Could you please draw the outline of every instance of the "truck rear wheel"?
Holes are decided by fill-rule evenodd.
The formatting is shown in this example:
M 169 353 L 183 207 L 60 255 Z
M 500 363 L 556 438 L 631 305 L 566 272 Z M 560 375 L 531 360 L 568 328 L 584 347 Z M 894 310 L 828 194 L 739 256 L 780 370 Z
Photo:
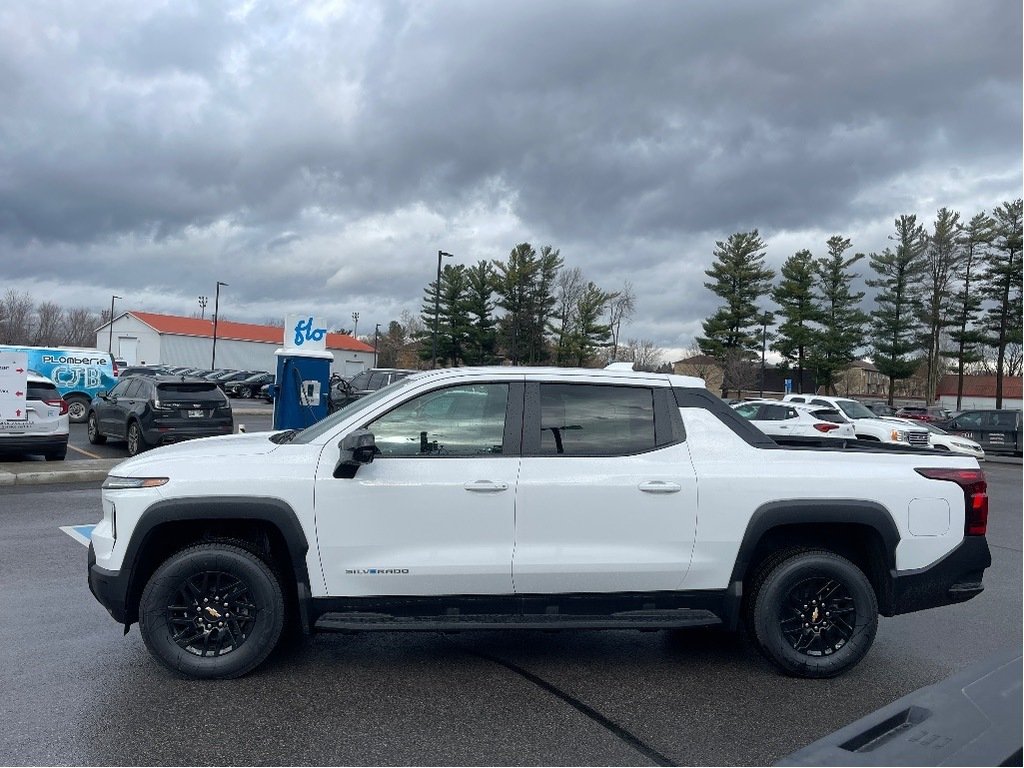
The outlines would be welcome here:
M 143 591 L 139 612 L 140 629 L 147 648 L 155 658 L 171 670 L 196 678 L 235 678 L 247 673 L 263 662 L 277 644 L 282 632 L 285 608 L 279 581 L 264 561 L 244 548 L 222 543 L 207 543 L 190 547 L 175 554 L 157 569 Z
M 68 414 L 70 423 L 85 423 L 90 405 L 90 401 L 86 397 L 79 395 L 71 395 L 65 398 L 68 405 Z
M 817 549 L 804 551 L 771 565 L 754 597 L 751 622 L 757 644 L 767 657 L 787 673 L 800 677 L 823 678 L 839 675 L 859 663 L 872 645 L 877 630 L 878 616 L 877 598 L 865 574 L 852 562 L 830 551 Z

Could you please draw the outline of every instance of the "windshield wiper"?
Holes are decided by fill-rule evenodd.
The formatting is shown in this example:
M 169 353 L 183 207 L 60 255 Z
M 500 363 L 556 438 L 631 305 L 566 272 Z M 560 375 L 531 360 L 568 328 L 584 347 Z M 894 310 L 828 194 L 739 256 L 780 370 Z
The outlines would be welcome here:
M 273 442 L 280 444 L 291 442 L 300 431 L 297 429 L 291 429 L 272 435 L 269 439 Z

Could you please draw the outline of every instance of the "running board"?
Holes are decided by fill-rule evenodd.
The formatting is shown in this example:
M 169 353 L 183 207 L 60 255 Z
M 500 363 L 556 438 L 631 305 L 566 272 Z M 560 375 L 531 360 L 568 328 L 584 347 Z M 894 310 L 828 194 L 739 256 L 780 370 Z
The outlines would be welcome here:
M 323 614 L 315 623 L 315 631 L 359 632 L 364 631 L 445 631 L 532 629 L 539 630 L 620 629 L 648 630 L 682 628 L 718 625 L 722 623 L 720 618 L 710 611 L 694 609 L 628 611 L 609 615 L 512 614 L 463 614 L 404 617 L 380 613 L 352 612 Z

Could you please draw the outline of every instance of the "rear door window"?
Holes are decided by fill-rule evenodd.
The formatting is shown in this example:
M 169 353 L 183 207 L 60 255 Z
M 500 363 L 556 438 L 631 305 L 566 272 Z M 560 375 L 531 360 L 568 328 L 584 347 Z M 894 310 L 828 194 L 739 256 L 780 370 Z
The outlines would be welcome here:
M 551 384 L 541 383 L 540 388 L 540 454 L 551 456 L 611 456 L 635 454 L 654 449 L 656 445 L 653 393 L 650 388 L 641 387 L 573 384 Z

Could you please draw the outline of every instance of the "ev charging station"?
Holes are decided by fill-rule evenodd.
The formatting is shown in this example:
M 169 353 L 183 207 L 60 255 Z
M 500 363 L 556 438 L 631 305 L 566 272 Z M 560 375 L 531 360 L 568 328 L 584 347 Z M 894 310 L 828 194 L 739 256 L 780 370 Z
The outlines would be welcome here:
M 328 415 L 330 371 L 334 356 L 326 350 L 327 328 L 309 315 L 290 316 L 286 319 L 284 347 L 275 351 L 277 363 L 274 404 L 273 429 L 300 429 L 310 426 Z

